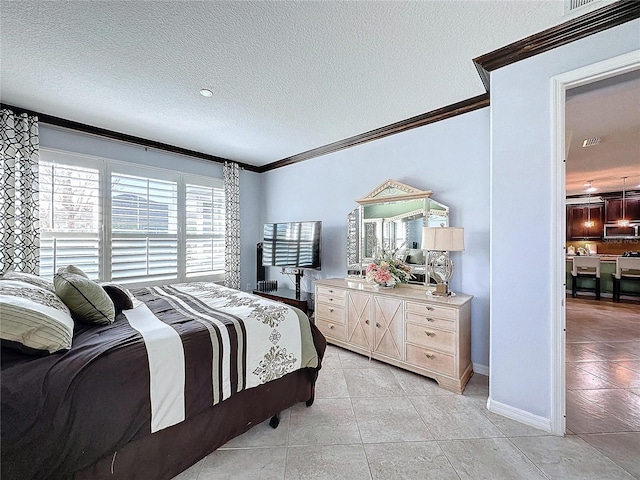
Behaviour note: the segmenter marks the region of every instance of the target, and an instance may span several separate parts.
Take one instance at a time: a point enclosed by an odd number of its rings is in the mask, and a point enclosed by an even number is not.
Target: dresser
[[[329,343],[434,379],[443,388],[460,394],[473,372],[470,353],[471,349],[471,304],[472,296],[463,294],[447,297],[427,296],[425,290],[406,286],[390,289],[377,289],[364,282],[338,278],[315,281],[315,311],[316,325],[325,336]]]

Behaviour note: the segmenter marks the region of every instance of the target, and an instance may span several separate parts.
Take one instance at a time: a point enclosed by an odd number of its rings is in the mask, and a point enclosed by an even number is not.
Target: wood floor
[[[584,297],[575,299],[568,297],[566,309],[567,328],[566,343],[567,432],[580,435],[640,432],[640,302],[634,301],[613,302],[605,297],[598,301]]]

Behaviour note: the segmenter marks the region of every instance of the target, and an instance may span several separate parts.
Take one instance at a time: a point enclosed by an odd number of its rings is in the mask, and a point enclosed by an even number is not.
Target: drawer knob
[[[425,355],[428,359],[432,359],[435,358],[435,355],[430,353],[426,353],[425,351]]]
[[[429,322],[434,322],[434,319],[430,317],[426,317],[426,320]]]
[[[330,299],[328,300],[332,302],[333,300],[333,298],[328,298]]]
[[[434,309],[433,307],[427,306],[425,307],[427,311],[433,311]]]
[[[369,325],[369,323],[370,323],[368,319],[366,321],[365,319],[365,324]]]
[[[329,308],[328,310],[329,312],[333,312],[334,310],[334,308]]]
[[[333,290],[331,289],[327,291],[329,291],[329,293],[333,293]]]
[[[425,329],[425,334],[429,337],[435,336],[436,335],[435,332],[426,331]]]
[[[328,324],[329,329],[333,329],[334,327],[334,325],[332,324]]]
[[[381,326],[377,321],[375,325],[377,328],[380,328]]]

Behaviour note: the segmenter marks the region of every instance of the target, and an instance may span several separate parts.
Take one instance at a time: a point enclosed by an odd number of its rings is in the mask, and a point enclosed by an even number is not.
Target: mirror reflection
[[[348,214],[347,223],[347,263],[348,277],[363,277],[366,268],[381,251],[396,251],[396,257],[408,264],[412,270],[412,277],[409,283],[420,284],[427,283],[424,251],[420,249],[422,241],[422,226],[449,226],[449,207],[430,198],[432,191],[422,191],[396,181],[388,180],[365,197],[357,201],[360,205]]]

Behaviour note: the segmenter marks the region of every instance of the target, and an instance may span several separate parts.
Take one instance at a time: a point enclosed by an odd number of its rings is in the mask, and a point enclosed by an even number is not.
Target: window
[[[225,209],[225,201],[224,190],[219,186],[219,188],[187,183],[186,190],[186,277],[192,277],[199,276],[212,271],[224,271]]]
[[[41,160],[39,167],[41,243],[40,274],[51,278],[58,267],[73,264],[79,267],[92,279],[98,279],[100,271],[99,265],[101,238],[100,177],[98,168],[83,167],[68,163],[62,164]]]
[[[71,264],[77,265],[93,279],[130,284],[154,284],[192,279],[222,280],[224,273],[225,200],[222,180],[196,176],[72,154],[41,149],[40,174],[41,275],[51,277],[59,267]]]
[[[123,174],[113,172],[111,177],[111,279],[116,282],[123,281],[168,280],[175,279],[178,269],[177,188],[177,181],[167,181]]]

